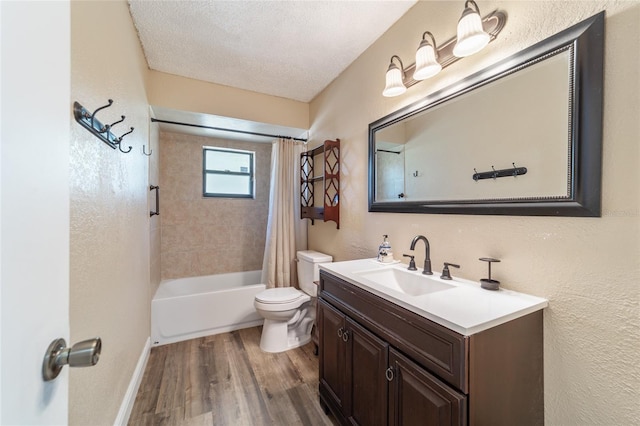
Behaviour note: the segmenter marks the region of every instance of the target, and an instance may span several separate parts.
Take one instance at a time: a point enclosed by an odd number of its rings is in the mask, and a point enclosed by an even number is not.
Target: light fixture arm
[[[421,45],[426,42],[428,43],[428,41],[426,39],[427,34],[431,39],[431,44],[433,47],[437,58],[438,54],[438,50],[436,44],[435,38],[431,32],[427,31],[425,31],[422,36],[422,40]]]
[[[438,47],[436,45],[436,39],[430,31],[424,31],[426,32],[422,33],[422,41],[426,41],[428,40],[424,37],[429,36],[431,39],[431,45],[433,46],[433,50],[438,51]]]
[[[468,6],[471,4],[474,6],[476,14],[477,13],[479,13],[479,8],[477,4],[474,0],[466,0],[465,5],[465,9],[470,7]]]
[[[395,58],[399,61],[400,65],[400,69],[403,76],[403,79],[406,78],[406,75],[403,63],[401,59],[398,55],[392,55],[392,56],[390,60],[390,67],[393,63],[393,59]]]

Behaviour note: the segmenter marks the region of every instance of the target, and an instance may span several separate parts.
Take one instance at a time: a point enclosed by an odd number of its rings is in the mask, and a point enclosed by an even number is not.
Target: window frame
[[[256,186],[255,183],[255,152],[253,151],[221,147],[203,146],[202,175],[202,194],[204,198],[236,198],[255,199]],[[249,172],[234,172],[226,170],[207,169],[207,152],[216,152],[233,153],[241,155],[245,155],[249,157]],[[249,194],[229,193],[207,192],[207,175],[245,176],[249,176]]]

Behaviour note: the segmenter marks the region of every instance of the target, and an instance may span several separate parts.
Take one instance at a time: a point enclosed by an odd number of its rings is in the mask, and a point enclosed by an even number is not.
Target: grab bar
[[[150,211],[150,217],[154,216],[155,215],[159,215],[159,186],[150,185],[150,191],[156,190],[155,208],[155,211]]]

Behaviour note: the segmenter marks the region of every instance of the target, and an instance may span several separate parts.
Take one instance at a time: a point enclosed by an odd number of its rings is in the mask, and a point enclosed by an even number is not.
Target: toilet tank
[[[317,287],[313,282],[319,280],[319,270],[318,265],[321,263],[327,263],[332,262],[332,256],[318,252],[309,250],[297,251],[297,267],[298,283],[301,290],[313,297],[317,296]]]

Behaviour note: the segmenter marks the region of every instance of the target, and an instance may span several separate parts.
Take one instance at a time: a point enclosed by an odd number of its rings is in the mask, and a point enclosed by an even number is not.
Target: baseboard
[[[148,337],[146,343],[143,349],[126,392],[116,419],[114,422],[114,426],[126,426],[129,420],[139,387],[141,383],[146,365],[148,360],[151,346],[151,341]]]

